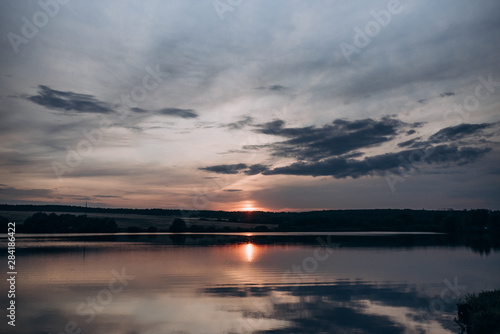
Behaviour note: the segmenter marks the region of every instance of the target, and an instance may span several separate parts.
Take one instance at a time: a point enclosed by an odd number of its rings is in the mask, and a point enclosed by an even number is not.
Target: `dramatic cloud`
[[[363,176],[384,175],[386,171],[397,172],[401,168],[410,169],[422,166],[424,164],[442,164],[453,163],[457,165],[463,165],[473,162],[480,157],[491,150],[491,148],[477,148],[469,147],[459,148],[455,146],[440,145],[440,146],[429,148],[428,152],[409,150],[368,157],[362,160],[351,159],[342,157],[327,159],[322,161],[309,163],[299,162],[284,167],[280,167],[264,172],[267,175],[279,174],[292,175],[327,176],[331,176],[337,178],[344,178],[348,177],[357,178]]]
[[[267,166],[260,164],[249,165],[242,163],[238,164],[218,165],[200,168],[198,169],[201,170],[222,174],[237,174],[241,172],[247,175],[254,175],[262,173],[268,170]]]
[[[414,138],[400,143],[398,143],[398,147],[409,147],[417,149],[424,149],[429,146],[436,145],[447,142],[452,142],[456,143],[460,142],[461,145],[483,145],[490,142],[486,138],[493,136],[490,134],[485,134],[483,130],[494,127],[499,125],[499,123],[493,123],[471,124],[465,123],[455,126],[448,127],[440,130],[429,137],[428,140],[421,140],[421,137]]]
[[[492,124],[486,123],[481,124],[462,124],[455,126],[442,129],[430,137],[431,142],[432,141],[447,140],[451,141],[466,138],[464,137],[469,137],[473,135],[480,134],[482,130],[492,126]]]
[[[159,110],[156,112],[162,115],[179,117],[184,118],[197,118],[198,114],[192,109],[187,109],[169,108],[166,108]]]
[[[264,124],[258,126],[257,132],[265,134],[291,138],[285,141],[261,146],[247,146],[244,148],[255,148],[268,147],[272,150],[272,154],[276,156],[287,157],[292,157],[301,160],[317,160],[349,153],[361,149],[376,146],[393,139],[400,131],[409,127],[416,127],[420,125],[416,124],[410,125],[393,118],[385,117],[379,120],[367,119],[352,121],[338,119],[322,127],[317,127],[287,128],[284,121],[278,120]]]
[[[150,111],[140,108],[136,107],[132,108],[130,108],[130,110],[136,113],[149,113]]]
[[[407,141],[403,142],[397,144],[398,147],[405,147],[413,145],[419,138],[413,138],[415,139],[411,139]]]
[[[278,91],[282,91],[287,89],[288,88],[281,85],[271,85],[269,86],[261,86],[256,88],[256,89],[261,90]]]
[[[407,150],[365,157],[364,159],[358,159],[362,154],[358,149],[370,147],[376,144],[389,141],[409,125],[398,120],[388,118],[384,118],[379,121],[365,119],[356,121],[336,120],[330,125],[326,125],[320,128],[311,127],[303,128],[286,128],[283,121],[278,120],[258,126],[257,132],[293,138],[287,141],[266,145],[259,147],[271,147],[274,155],[293,157],[299,161],[286,166],[274,168],[260,164],[249,166],[245,164],[227,165],[219,165],[200,169],[217,173],[230,174],[244,173],[248,175],[262,174],[267,175],[282,174],[287,175],[328,176],[336,178],[358,178],[364,176],[383,175],[387,172],[402,173],[402,169],[410,170],[426,165],[436,165],[442,167],[453,165],[460,166],[472,163],[493,149],[486,147],[481,147],[449,145],[438,145],[444,141],[451,141],[476,135],[493,124],[462,124],[457,126],[445,128],[430,136],[430,140],[420,141],[416,138],[396,144],[400,147],[416,147]],[[414,124],[410,126],[417,127],[421,124]]]
[[[148,110],[136,107],[132,108],[129,109],[132,111],[138,114],[149,114],[153,115],[156,114],[160,115],[176,117],[185,118],[196,118],[199,116],[194,109],[189,109],[169,108],[165,108],[158,110]]]
[[[236,122],[225,124],[221,125],[221,127],[226,127],[231,130],[238,130],[243,128],[248,125],[251,125],[253,122],[253,118],[250,116],[245,116],[240,120]]]
[[[362,177],[400,169],[400,157],[417,158],[421,152],[427,152],[415,173],[397,190],[408,196],[395,196],[382,203],[386,206],[437,208],[439,202],[427,195],[432,188],[456,208],[500,207],[498,185],[500,85],[499,43],[492,43],[500,36],[499,0],[469,1],[405,2],[389,23],[362,45],[357,28],[363,31],[374,19],[371,14],[386,10],[388,1],[250,1],[219,14],[212,1],[120,1],[107,4],[94,0],[68,2],[40,33],[23,41],[6,38],[0,40],[0,61],[3,65],[0,102],[0,173],[3,184],[14,189],[52,189],[62,202],[72,203],[89,196],[107,206],[173,207],[192,204],[193,189],[202,189],[227,173],[236,185],[224,185],[223,189],[242,189],[247,200],[262,208],[299,210],[310,208],[373,207],[381,204],[380,193],[389,189],[382,177]],[[24,35],[21,19],[41,11],[37,1],[4,1],[0,3],[0,26],[3,36]],[[209,201],[207,209],[221,210],[242,208],[239,192],[226,192],[220,198]],[[270,188],[279,198],[252,196]],[[37,201],[60,200],[49,194],[38,193]],[[53,169],[54,163],[64,171],[61,183]],[[34,192],[26,192],[15,200],[32,200]],[[347,43],[355,48],[349,57],[341,48]],[[278,173],[329,177],[282,177]],[[345,201],[345,191],[363,194]],[[458,188],[462,191],[461,200],[456,202]],[[430,178],[431,173],[439,173],[440,178]],[[106,197],[73,194],[100,194]],[[464,111],[471,117],[464,121]]]
[[[92,197],[101,198],[122,198],[122,196],[118,196],[106,195],[95,195]]]
[[[27,99],[35,103],[50,109],[69,111],[73,111],[83,113],[93,113],[106,114],[114,112],[107,103],[98,100],[93,96],[91,95],[75,93],[70,91],[66,92],[55,90],[47,86],[40,85],[37,95],[28,96]]]
[[[247,164],[241,163],[240,164],[220,165],[216,165],[208,167],[199,168],[199,170],[205,170],[203,171],[213,172],[221,174],[236,174],[243,170],[248,168]]]
[[[13,187],[9,187],[5,185],[0,185],[0,199],[5,200],[10,200],[28,198],[32,199],[37,198],[43,199],[44,198],[54,198],[54,191],[50,189],[22,189]]]
[[[244,171],[245,174],[250,175],[255,175],[261,173],[262,173],[268,170],[268,166],[266,166],[262,164],[256,164],[248,166],[248,169]]]

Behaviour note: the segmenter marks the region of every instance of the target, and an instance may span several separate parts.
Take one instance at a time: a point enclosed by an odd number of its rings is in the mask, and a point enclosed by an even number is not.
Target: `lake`
[[[500,248],[497,241],[454,238],[446,235],[407,233],[310,233],[303,235],[296,233],[234,233],[230,234],[142,235],[67,235],[17,236],[16,327],[7,326],[5,316],[0,327],[3,333],[103,333],[113,334],[194,333],[407,333],[457,333],[457,328],[453,322],[456,312],[455,301],[467,293],[500,288]],[[1,302],[5,306],[8,302],[6,292],[9,288],[3,281]],[[7,263],[6,254],[2,254],[2,262]],[[1,247],[7,247],[4,238]]]

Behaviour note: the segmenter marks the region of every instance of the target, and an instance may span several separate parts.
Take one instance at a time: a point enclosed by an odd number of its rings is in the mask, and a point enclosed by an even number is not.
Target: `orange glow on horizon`
[[[255,211],[262,211],[262,209],[256,206],[254,201],[247,201],[249,200],[242,202],[242,206],[237,210],[240,211],[252,212]]]

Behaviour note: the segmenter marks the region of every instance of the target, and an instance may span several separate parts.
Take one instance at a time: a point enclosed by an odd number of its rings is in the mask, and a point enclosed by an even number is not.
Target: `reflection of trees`
[[[177,245],[185,245],[186,243],[186,235],[182,234],[173,234],[169,236],[170,240],[171,240],[172,244]]]
[[[293,235],[265,235],[254,233],[250,237],[243,233],[230,235],[226,234],[177,234],[165,235],[159,234],[153,239],[148,235],[135,234],[132,240],[130,235],[96,236],[66,236],[60,240],[66,240],[98,242],[129,242],[146,243],[150,245],[164,245],[211,246],[218,245],[222,246],[229,245],[239,245],[251,243],[258,246],[263,245],[308,245],[316,247],[320,246],[319,238],[328,244],[344,248],[414,249],[430,247],[461,248],[467,248],[482,255],[488,255],[493,251],[500,251],[500,240],[490,235],[472,234],[468,235],[462,234],[457,235],[441,234],[404,234],[374,235],[370,234],[362,235],[311,235],[307,236]],[[26,249],[25,252],[31,252],[31,249]]]

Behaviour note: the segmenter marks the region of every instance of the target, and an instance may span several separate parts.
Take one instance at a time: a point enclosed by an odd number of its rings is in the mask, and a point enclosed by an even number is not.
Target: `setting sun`
[[[252,206],[250,204],[246,205],[246,206],[242,208],[242,211],[255,211],[256,209],[256,208]]]
[[[257,208],[254,201],[244,201],[242,204],[242,205],[239,210],[241,211],[245,211],[250,212],[260,210],[260,208]]]

